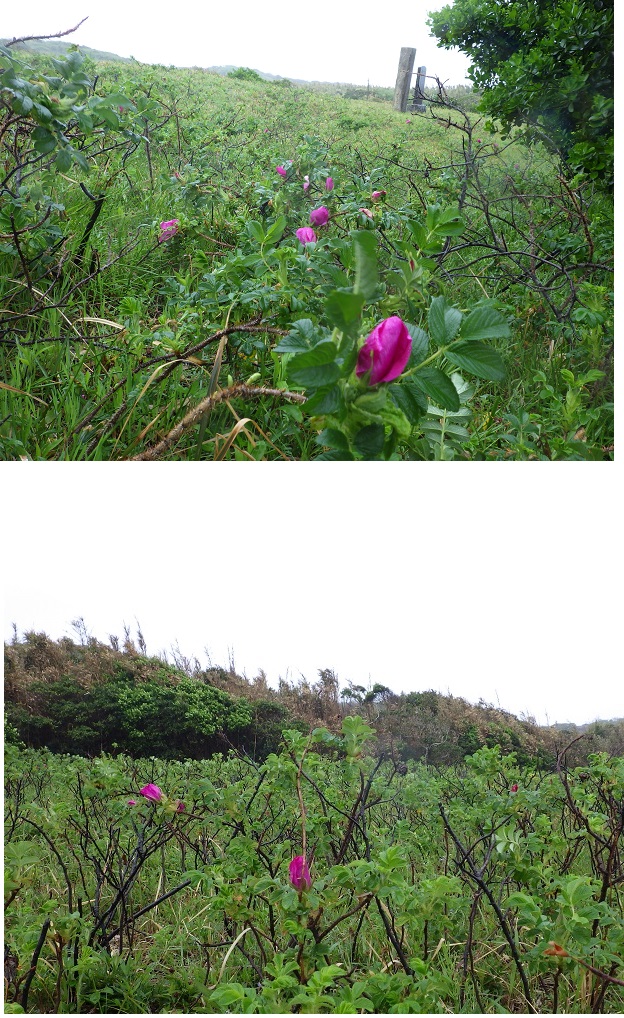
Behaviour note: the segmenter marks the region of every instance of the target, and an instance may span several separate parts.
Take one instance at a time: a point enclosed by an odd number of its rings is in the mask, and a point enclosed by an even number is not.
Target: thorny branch
[[[247,399],[265,396],[293,400],[301,403],[306,401],[306,397],[301,394],[285,390],[251,386],[241,383],[237,383],[232,386],[222,390],[204,399],[195,407],[157,444],[131,458],[133,461],[157,459],[173,445],[174,445],[184,432],[199,422],[203,415],[211,411],[217,404],[232,398],[242,397]]]

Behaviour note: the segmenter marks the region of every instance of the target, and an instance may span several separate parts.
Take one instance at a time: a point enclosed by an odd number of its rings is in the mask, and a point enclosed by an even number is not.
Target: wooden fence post
[[[395,89],[393,107],[396,111],[406,112],[416,52],[416,48],[401,47],[400,57]]]
[[[417,70],[416,84],[415,84],[411,109],[417,112],[426,112],[426,107],[424,104],[424,92],[426,76],[426,66],[420,66]]]

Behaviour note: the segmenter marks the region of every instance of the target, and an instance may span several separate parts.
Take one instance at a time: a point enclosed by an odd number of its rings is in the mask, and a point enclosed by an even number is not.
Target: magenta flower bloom
[[[326,179],[325,187],[327,191],[329,191],[333,190],[334,186],[333,178],[329,175]]]
[[[296,235],[300,242],[305,245],[306,243],[316,242],[317,238],[314,230],[310,227],[303,227],[296,230]]]
[[[137,801],[133,799],[129,799],[128,801],[127,799],[127,804],[132,806],[137,804]]]
[[[319,208],[315,209],[310,212],[310,221],[313,226],[317,226],[319,227],[325,225],[329,219],[329,210],[324,206],[320,206]]]
[[[412,346],[412,339],[404,322],[396,315],[381,321],[372,331],[359,351],[355,375],[360,378],[370,372],[369,385],[392,381],[401,375],[409,359]]]
[[[277,166],[276,168],[276,172],[286,179],[287,176],[287,169],[282,166]]]
[[[149,783],[139,790],[139,793],[151,801],[157,802],[161,800],[163,794],[160,788],[156,785],[152,783]]]
[[[164,221],[160,223],[160,228],[161,232],[158,238],[158,243],[161,243],[173,237],[178,232],[179,226],[179,220],[175,219],[168,221]]]
[[[516,793],[518,791],[518,787],[519,787],[517,783],[515,783],[511,786],[510,790],[512,793]]]
[[[371,199],[373,202],[377,202],[382,197],[386,196],[387,192],[384,190],[376,190],[372,192]]]
[[[297,891],[301,892],[307,890],[311,887],[311,878],[309,868],[304,856],[295,856],[290,864],[289,871],[290,881]]]

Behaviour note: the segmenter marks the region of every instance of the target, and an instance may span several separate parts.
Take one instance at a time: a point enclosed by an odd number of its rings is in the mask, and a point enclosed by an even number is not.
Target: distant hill
[[[619,717],[610,719],[598,719],[592,722],[579,725],[571,722],[561,723],[556,723],[549,727],[555,730],[582,734],[594,729],[594,726],[614,725],[624,723],[624,718]]]
[[[30,40],[11,48],[24,52],[30,52],[37,55],[49,55],[55,57],[64,56],[74,44],[60,40]],[[361,90],[363,86],[357,86],[352,83],[331,82],[293,78],[262,71],[256,68],[252,68],[264,81],[289,81],[296,85],[304,85],[316,87],[329,86],[336,89],[357,89]],[[80,52],[95,61],[130,63],[142,63],[133,57],[124,57],[117,54],[80,45]],[[240,65],[215,65],[204,68],[194,67],[194,68],[225,76],[232,71],[237,70]],[[5,38],[0,40],[0,45],[5,45],[12,40]],[[392,90],[376,88],[377,93],[384,92]]]
[[[19,43],[12,48],[16,50],[29,52],[39,55],[47,55],[58,57],[66,54],[73,44],[59,40],[31,40],[24,43]],[[108,61],[129,63],[134,61],[132,57],[123,57],[116,54],[91,48],[86,46],[79,46],[81,53],[97,61]],[[0,40],[0,45],[5,45],[12,40],[4,38]]]
[[[376,683],[370,690],[350,683],[342,689],[332,669],[319,669],[317,680],[280,681],[277,689],[271,688],[263,671],[251,680],[229,668],[202,666],[173,649],[173,665],[164,657],[147,657],[144,638],[138,633],[138,647],[126,631],[124,640],[111,636],[109,646],[89,636],[84,628],[79,645],[66,637],[55,642],[44,633],[28,632],[5,647],[5,711],[17,737],[30,747],[46,745],[58,752],[89,753],[97,732],[97,745],[109,753],[119,741],[117,730],[126,730],[124,699],[118,699],[120,681],[133,705],[137,688],[144,686],[145,696],[173,703],[200,690],[227,722],[229,744],[252,746],[259,756],[278,749],[282,728],[297,728],[306,732],[322,726],[337,734],[346,715],[360,714],[376,731],[379,749],[437,765],[455,764],[482,747],[500,746],[504,753],[515,752],[518,763],[553,766],[559,753],[575,740],[566,757],[569,766],[585,765],[589,754],[603,751],[616,756],[624,756],[624,720],[540,727],[531,719],[521,719],[482,700],[478,704],[430,690],[395,695],[390,688]],[[186,732],[175,752],[193,756],[224,750],[223,740],[205,741],[198,731]],[[172,731],[156,728],[142,744],[145,755],[171,755],[174,749]],[[247,719],[239,734],[234,722],[241,710]],[[191,739],[193,752],[184,740]]]

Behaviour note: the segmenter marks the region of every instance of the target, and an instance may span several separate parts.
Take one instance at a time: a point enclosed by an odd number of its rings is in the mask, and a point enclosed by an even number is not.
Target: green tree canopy
[[[457,0],[430,16],[428,22],[440,45],[448,49],[458,47],[472,59],[471,76],[476,86],[483,91],[481,109],[501,121],[507,132],[513,127],[523,127],[525,136],[532,140],[538,138],[557,151],[573,172],[584,172],[590,178],[610,186],[613,178],[613,0],[552,0],[547,4],[534,0]]]

